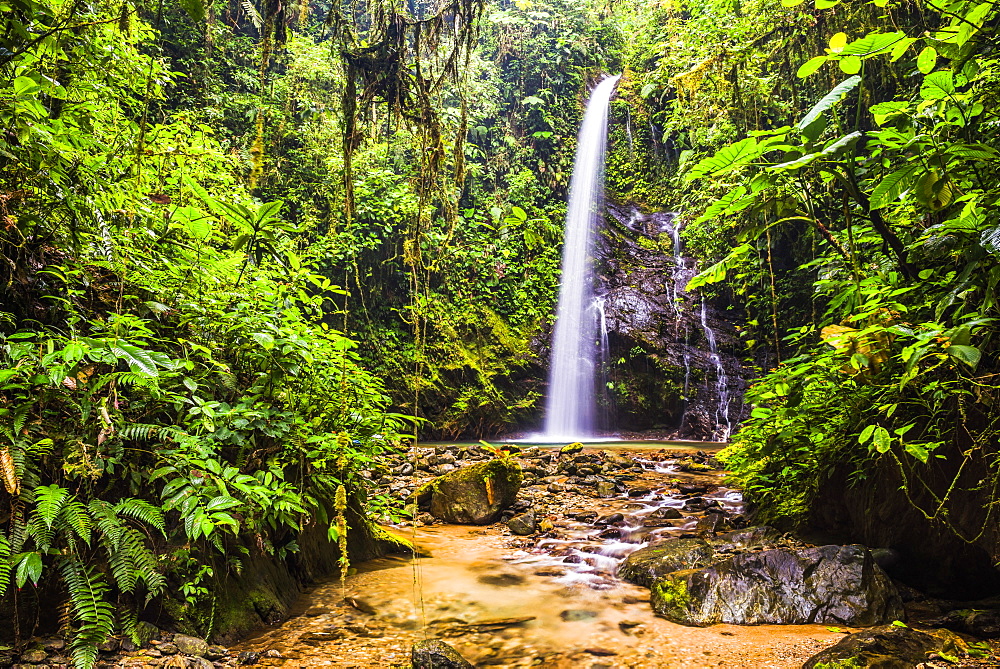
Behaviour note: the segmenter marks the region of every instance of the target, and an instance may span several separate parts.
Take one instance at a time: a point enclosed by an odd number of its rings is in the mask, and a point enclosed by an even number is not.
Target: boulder
[[[512,533],[522,536],[527,536],[535,533],[536,519],[533,510],[528,512],[515,516],[509,520],[507,524]]]
[[[574,455],[580,453],[584,448],[582,443],[578,442],[575,442],[564,446],[560,450],[560,454],[565,455]]]
[[[473,669],[473,665],[462,657],[454,648],[440,640],[432,639],[417,642],[412,646],[411,661],[413,669]]]
[[[657,581],[673,572],[707,566],[712,560],[714,552],[710,544],[704,539],[672,539],[647,546],[633,552],[618,566],[618,577],[636,584],[650,587]]]
[[[675,571],[651,586],[651,603],[655,612],[680,624],[704,626],[720,623],[737,624],[837,624],[858,627],[872,626],[900,619],[904,616],[901,598],[885,572],[876,564],[868,550],[861,546],[825,546],[799,550],[776,549],[734,556],[705,568]]]
[[[433,516],[450,523],[461,524],[486,525],[495,522],[504,510],[515,502],[523,477],[520,467],[515,461],[504,457],[462,468],[440,477],[416,493],[418,500],[423,496],[429,496],[429,510]]]
[[[173,639],[173,644],[178,652],[188,655],[200,657],[204,657],[208,653],[209,647],[208,643],[204,640],[199,638],[180,634],[176,634]]]
[[[951,656],[962,655],[967,648],[963,640],[953,633],[941,630],[920,631],[904,626],[890,625],[876,627],[846,636],[841,641],[813,656],[803,664],[803,669],[834,667],[851,667],[856,668],[877,667],[881,669],[912,669],[926,662],[930,653],[941,653]]]

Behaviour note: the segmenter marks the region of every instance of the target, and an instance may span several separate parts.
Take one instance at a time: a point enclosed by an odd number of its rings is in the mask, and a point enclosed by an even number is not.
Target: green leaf
[[[696,289],[706,284],[716,283],[725,279],[729,269],[740,263],[746,255],[750,253],[752,247],[748,244],[742,244],[737,247],[724,259],[703,271],[691,279],[685,289],[688,291]]]
[[[906,38],[905,33],[899,32],[891,33],[873,33],[852,42],[845,46],[840,53],[841,56],[855,55],[864,58],[883,52],[894,46],[900,41]]]
[[[884,454],[891,448],[891,437],[888,431],[882,427],[876,427],[873,434],[873,445],[876,451]]]
[[[920,90],[921,97],[925,100],[938,100],[943,99],[955,93],[955,89],[952,72],[949,70],[941,70],[933,73],[926,76]]]
[[[861,81],[861,76],[853,76],[840,83],[819,101],[813,107],[796,126],[799,130],[803,130],[824,112],[832,107],[842,99],[844,95],[855,88]]]
[[[904,446],[904,451],[926,464],[928,460],[929,454],[928,450],[920,444],[914,443],[906,443]]]
[[[713,176],[718,176],[748,163],[760,155],[761,147],[752,136],[721,149],[714,155],[701,160],[685,177],[688,182],[709,174]]]
[[[158,377],[159,373],[154,359],[148,352],[130,344],[118,343],[116,344],[111,344],[109,348],[120,359],[124,360],[130,367],[133,372],[149,377]]]
[[[846,74],[856,74],[860,72],[862,64],[861,58],[857,56],[848,56],[839,60],[838,63],[839,68]]]
[[[946,348],[947,353],[954,359],[964,364],[973,369],[977,367],[981,358],[981,351],[973,346],[952,344]]]
[[[922,168],[920,164],[914,163],[905,166],[885,176],[879,184],[870,195],[870,209],[880,209],[895,201],[902,193],[913,185],[916,175]]]
[[[828,61],[828,57],[824,55],[820,55],[808,60],[799,67],[796,73],[797,77],[801,78],[805,78],[814,73],[824,64]]]
[[[640,92],[640,96],[645,99],[649,97],[655,91],[657,87],[656,83],[651,82],[645,84],[642,88]],[[800,2],[803,0],[799,0]]]
[[[867,425],[864,429],[859,436],[859,443],[863,445],[869,441],[874,431],[878,426],[876,425]]]
[[[234,498],[227,496],[218,496],[209,501],[205,508],[209,512],[213,512],[227,510],[240,505],[241,503]]]
[[[273,349],[275,344],[274,337],[267,333],[256,332],[251,334],[251,338],[256,342],[264,349],[269,351]]]
[[[841,0],[815,0],[815,9],[826,9],[831,8],[839,4]]]
[[[919,53],[916,61],[918,70],[924,75],[931,73],[935,68],[937,61],[937,51],[931,46],[927,46]]]
[[[732,204],[744,196],[747,192],[746,188],[738,185],[735,189],[718,200],[708,207],[703,214],[696,219],[695,223],[698,224],[712,219],[726,211]]]
[[[912,44],[916,41],[916,38],[905,37],[897,42],[893,47],[890,53],[890,62],[895,62],[901,58]]]
[[[36,504],[36,512],[50,530],[59,512],[70,496],[69,491],[57,485],[53,484],[46,486],[39,486],[35,489],[34,493]]]
[[[35,552],[21,554],[17,563],[15,578],[18,588],[22,588],[29,579],[36,587],[39,580],[43,569],[43,565],[41,555]]]

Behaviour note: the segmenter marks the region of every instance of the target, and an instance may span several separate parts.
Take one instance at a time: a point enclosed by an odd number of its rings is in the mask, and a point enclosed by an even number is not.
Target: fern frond
[[[91,542],[91,538],[92,522],[86,506],[75,499],[72,499],[64,505],[59,513],[56,525],[56,529],[63,529],[70,528],[89,546]]]
[[[151,441],[158,437],[165,437],[169,436],[174,438],[188,435],[183,430],[175,426],[169,425],[162,425],[137,423],[124,426],[119,432],[120,437],[125,440],[142,441]]]
[[[65,559],[61,569],[72,603],[74,616],[79,625],[70,644],[74,665],[79,669],[90,669],[97,662],[97,646],[107,640],[113,632],[114,624],[114,607],[104,599],[109,589],[98,572],[71,559]]]
[[[53,544],[55,533],[51,526],[45,520],[36,510],[31,516],[25,528],[26,535],[32,539],[40,550],[47,551]]]
[[[114,512],[120,516],[127,516],[136,519],[165,533],[165,523],[162,509],[144,500],[133,498],[129,498],[121,501],[114,506]]]
[[[9,541],[0,533],[0,599],[4,596],[11,579],[12,566],[11,557],[12,553]]]
[[[46,486],[39,486],[34,491],[36,503],[36,510],[34,515],[40,517],[51,530],[51,528],[59,512],[70,496],[69,491],[57,485],[53,484]]]

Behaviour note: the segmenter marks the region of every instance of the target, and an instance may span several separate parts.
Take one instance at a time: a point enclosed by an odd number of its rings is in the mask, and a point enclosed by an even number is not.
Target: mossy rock
[[[565,455],[574,455],[581,452],[584,447],[582,443],[578,442],[575,442],[564,446],[560,450],[560,454]]]
[[[890,669],[911,669],[926,662],[928,654],[935,653],[953,657],[965,654],[968,648],[964,640],[957,635],[946,630],[917,630],[904,626],[890,624],[876,627],[846,636],[839,642],[815,655],[804,663],[803,669],[862,669],[867,668]]]
[[[647,546],[631,553],[619,566],[618,577],[636,584],[649,587],[672,572],[706,566],[711,562],[714,552],[710,544],[702,539],[688,538],[690,539],[672,539]]]
[[[904,614],[900,597],[890,579],[874,561],[869,551],[862,546],[825,546],[800,550],[770,550],[736,556],[716,563],[709,567],[673,572],[651,586],[651,604],[656,613],[680,624],[703,626],[721,623],[745,625],[760,624],[835,624],[861,627],[881,624],[902,618]]]
[[[430,514],[448,523],[461,524],[486,525],[497,521],[503,511],[514,503],[523,479],[521,467],[510,458],[499,458],[459,469],[437,478],[430,487]]]

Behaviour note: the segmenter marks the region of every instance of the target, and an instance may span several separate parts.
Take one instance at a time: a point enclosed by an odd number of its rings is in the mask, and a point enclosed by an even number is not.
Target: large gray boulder
[[[429,498],[429,511],[435,517],[449,523],[460,524],[486,525],[497,521],[503,511],[514,503],[523,479],[521,468],[513,459],[499,458],[486,462],[479,463],[450,472],[434,480],[417,491],[418,503],[422,503]]]
[[[901,599],[895,587],[867,549],[861,546],[825,546],[800,550],[777,549],[737,555],[706,568],[676,571],[655,582],[651,588],[651,604],[657,613],[677,623],[699,626],[721,623],[736,624],[837,624],[858,627],[872,626],[900,619],[904,616]]]

